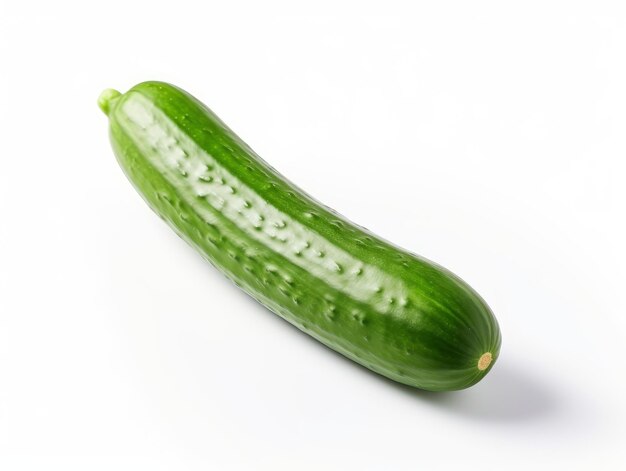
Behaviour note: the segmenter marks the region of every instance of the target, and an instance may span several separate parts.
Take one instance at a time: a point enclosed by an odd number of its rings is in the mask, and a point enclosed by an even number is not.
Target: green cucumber
[[[354,224],[318,202],[283,177],[258,156],[209,109],[185,91],[163,82],[144,82],[124,94],[108,89],[101,94],[98,105],[109,116],[112,146],[122,169],[149,206],[212,264],[260,303],[324,344],[360,364],[397,382],[432,391],[463,389],[476,383],[491,369],[499,353],[501,337],[497,321],[488,306],[466,283],[442,267],[397,247]]]

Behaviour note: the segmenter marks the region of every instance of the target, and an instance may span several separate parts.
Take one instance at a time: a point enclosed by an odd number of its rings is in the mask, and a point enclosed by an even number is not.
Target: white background
[[[241,470],[560,469],[626,469],[626,250],[626,8],[622,1],[454,2],[359,3],[227,2],[6,2],[0,5],[0,468],[4,470]],[[395,385],[327,350],[246,297],[191,250],[147,208],[119,170],[108,142],[106,119],[95,102],[104,87],[124,89],[148,79],[169,81],[185,88],[209,105],[266,160],[314,196],[388,239],[443,264],[463,277],[489,301],[501,324],[503,344],[500,360],[485,380],[470,390],[446,394],[426,393]]]

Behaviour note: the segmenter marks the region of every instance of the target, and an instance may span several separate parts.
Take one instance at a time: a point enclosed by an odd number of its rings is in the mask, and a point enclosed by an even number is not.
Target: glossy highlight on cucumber
[[[123,94],[111,89],[103,91],[97,103],[109,118],[111,143],[121,168],[148,205],[207,260],[260,303],[327,346],[375,372],[404,384],[432,391],[464,389],[480,381],[494,365],[500,351],[501,337],[496,318],[481,297],[460,279],[442,267],[395,246],[351,222],[307,195],[266,163],[207,107],[182,89],[163,82],[143,82]],[[237,331],[230,333],[233,343],[238,342]],[[207,286],[207,295],[214,288]]]

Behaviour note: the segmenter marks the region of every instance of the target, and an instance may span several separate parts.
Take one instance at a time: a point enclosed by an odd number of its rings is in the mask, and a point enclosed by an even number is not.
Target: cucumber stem
[[[98,99],[98,105],[103,112],[108,116],[110,112],[112,103],[122,94],[120,92],[114,89],[109,89],[104,90],[100,95]]]
[[[477,366],[480,371],[483,371],[487,369],[491,363],[493,358],[491,353],[490,352],[486,352],[479,358]]]

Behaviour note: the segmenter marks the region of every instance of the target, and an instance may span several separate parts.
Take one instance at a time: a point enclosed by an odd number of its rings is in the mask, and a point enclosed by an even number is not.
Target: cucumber
[[[111,144],[123,171],[150,207],[199,253],[247,293],[292,324],[334,350],[377,373],[403,384],[434,391],[463,389],[479,382],[492,367],[499,354],[501,336],[497,321],[486,303],[463,281],[440,266],[393,245],[353,223],[311,198],[261,159],[210,110],[187,92],[163,82],[144,82],[124,94],[108,89],[99,97],[99,106],[109,116]]]

